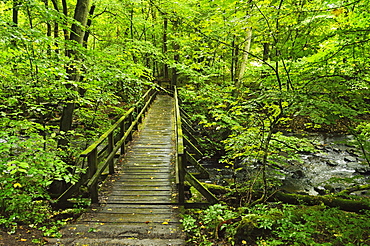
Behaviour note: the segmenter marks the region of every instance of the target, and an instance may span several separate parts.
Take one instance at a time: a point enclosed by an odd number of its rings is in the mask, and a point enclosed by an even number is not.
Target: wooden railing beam
[[[197,159],[201,159],[204,156],[202,152],[190,141],[189,140],[185,135],[184,137],[184,142],[186,146],[190,151],[191,149],[191,152],[195,155]]]
[[[206,198],[209,203],[214,204],[218,203],[220,201],[214,195],[213,193],[212,193],[205,187],[191,174],[186,171],[185,170],[186,174],[185,177],[188,182],[193,186]]]

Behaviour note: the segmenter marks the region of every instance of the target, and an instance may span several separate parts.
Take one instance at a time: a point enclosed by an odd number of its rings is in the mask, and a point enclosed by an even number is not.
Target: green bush
[[[61,153],[55,148],[56,144],[54,139],[51,136],[47,137],[39,135],[37,131],[41,129],[39,124],[26,121],[16,121],[4,118],[0,122],[1,129],[0,134],[1,143],[0,148],[0,224],[8,227],[16,225],[17,223],[40,224],[50,219],[52,212],[48,190],[53,181],[57,180],[74,183],[74,178],[70,171],[71,166],[67,165],[60,157]]]

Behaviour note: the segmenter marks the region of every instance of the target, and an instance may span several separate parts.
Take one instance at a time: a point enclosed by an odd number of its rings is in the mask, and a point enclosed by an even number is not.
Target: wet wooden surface
[[[50,245],[171,245],[185,245],[179,220],[178,207],[171,203],[176,203],[174,185],[174,153],[175,149],[174,134],[173,99],[166,95],[158,95],[148,112],[143,123],[123,159],[119,173],[114,175],[102,205],[94,211],[85,214],[78,219],[76,223],[66,227],[61,231],[64,236],[60,239],[50,239]]]

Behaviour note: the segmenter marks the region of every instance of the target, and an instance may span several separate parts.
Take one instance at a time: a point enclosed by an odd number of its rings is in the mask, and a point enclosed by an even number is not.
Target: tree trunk
[[[19,0],[13,0],[12,16],[13,26],[18,26],[18,19],[19,13],[18,9],[20,4],[19,5]]]
[[[237,43],[236,40],[237,38],[234,34],[231,46],[232,48],[231,66],[230,71],[231,76],[231,80],[233,83],[236,79],[236,69],[238,61],[238,47],[236,43]]]
[[[56,40],[59,36],[59,25],[57,21],[55,21],[54,24],[54,37]],[[58,13],[59,11],[59,9],[58,4],[56,0],[51,0],[52,3],[54,8]]]
[[[82,24],[80,25],[73,24],[71,29],[70,40],[74,41],[81,46],[83,42],[84,32],[84,27],[86,26],[89,10],[89,6],[90,0],[78,0],[76,6],[74,15],[74,19]],[[67,98],[67,102],[63,109],[60,124],[60,132],[66,134],[72,127],[73,115],[75,107],[75,98],[71,97]],[[79,77],[76,73],[76,69],[73,67],[68,67],[67,70],[68,77],[70,81],[79,81]],[[66,149],[69,143],[68,137],[67,139],[65,135],[60,138],[58,144],[59,148]],[[67,55],[71,58],[78,60],[78,53],[74,50],[68,50]],[[71,84],[66,84],[66,90],[76,90],[77,88]]]
[[[235,85],[236,89],[236,95],[239,94],[239,91],[241,87],[243,77],[245,73],[246,67],[248,60],[251,45],[252,35],[252,28],[248,28],[247,30],[247,34],[245,44],[243,51],[242,49],[243,55],[240,64],[239,70],[236,76],[236,81]]]
[[[329,207],[337,207],[342,210],[354,212],[359,212],[364,209],[369,210],[370,206],[368,199],[356,200],[345,199],[337,196],[341,194],[345,195],[352,192],[356,190],[366,190],[370,189],[370,185],[363,185],[350,188],[339,193],[335,196],[331,195],[317,196],[304,195],[292,193],[286,193],[281,191],[277,192],[269,198],[269,201],[281,201],[285,203],[298,205],[300,204],[313,205],[317,205],[324,204]],[[211,184],[202,183],[207,189],[213,193],[218,195],[222,195],[231,192],[232,190],[228,188],[221,186]],[[262,195],[257,192],[253,195],[256,197]]]
[[[50,22],[48,20],[46,21],[47,29],[47,36],[50,37],[51,37],[52,33],[52,30]],[[49,9],[49,1],[47,0],[43,0],[44,4],[45,4],[45,8],[48,9]]]
[[[89,12],[90,19],[89,17],[87,21],[86,28],[88,29],[90,28],[92,23],[92,19],[91,19],[94,13],[96,6],[97,5],[92,5]],[[90,32],[91,31],[87,30],[86,31],[84,35],[83,41],[83,45],[86,49],[87,48],[88,40],[90,33]]]
[[[12,15],[12,23],[13,21],[12,25],[13,27],[17,27],[18,26],[19,18],[19,0],[13,0]],[[17,45],[17,41],[14,37],[11,41],[12,44],[15,48]]]
[[[167,53],[167,35],[168,25],[168,21],[167,17],[164,17],[163,28],[163,54],[166,55]],[[164,72],[164,78],[165,80],[169,80],[169,75],[168,66],[165,62],[163,69],[164,69],[163,74]]]
[[[295,204],[317,205],[324,204],[329,207],[337,207],[342,210],[353,212],[359,212],[364,209],[369,210],[370,208],[368,201],[362,200],[355,200],[345,199],[337,197],[331,195],[319,196],[315,196],[295,194],[280,192],[278,192],[272,197],[286,203]]]
[[[171,87],[172,89],[173,87],[174,86],[178,86],[178,76],[176,67],[173,67],[172,70]],[[174,43],[173,46],[174,54],[173,58],[175,62],[178,62],[180,58],[179,54],[178,52],[180,47],[178,43]],[[176,30],[178,27],[178,21],[174,21],[173,24],[173,31],[176,32]]]
[[[63,13],[66,18],[68,17],[68,11],[67,4],[66,0],[62,0],[62,7]],[[69,39],[68,30],[65,28],[63,28],[63,31],[65,40],[68,40]],[[67,26],[67,22],[65,19],[65,26]]]
[[[74,15],[74,19],[79,22],[82,26],[74,24],[73,24],[71,29],[70,40],[76,41],[77,43],[82,44],[83,39],[85,30],[82,28],[85,27],[87,22],[89,10],[90,0],[78,0],[76,6]]]

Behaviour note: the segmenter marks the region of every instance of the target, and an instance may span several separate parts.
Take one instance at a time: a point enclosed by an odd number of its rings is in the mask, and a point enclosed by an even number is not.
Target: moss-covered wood
[[[203,153],[189,140],[185,135],[184,138],[184,143],[186,146],[189,152],[190,151],[193,155],[194,153],[195,158],[199,159],[203,157]]]
[[[187,172],[186,171],[185,179],[195,188],[206,198],[209,203],[214,204],[218,203],[219,201],[217,197],[211,192],[200,182],[191,174]]]
[[[336,196],[348,195],[353,192],[359,191],[370,190],[370,184],[365,184],[367,185],[357,185],[350,188],[348,188],[336,194]]]
[[[194,166],[200,173],[199,174],[199,178],[209,178],[209,173],[195,158],[187,152],[185,154],[187,162]]]
[[[358,200],[339,198],[341,197],[336,197],[332,195],[318,196],[314,196],[297,194],[278,192],[272,197],[272,199],[281,201],[287,203],[294,204],[317,205],[324,204],[329,207],[336,207],[342,210],[354,212],[359,212],[362,210],[370,210],[370,203],[368,199],[358,199]]]

